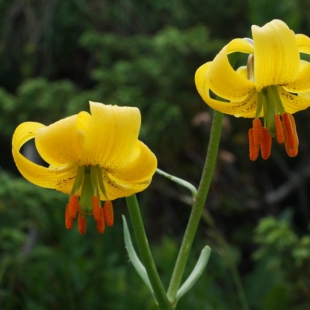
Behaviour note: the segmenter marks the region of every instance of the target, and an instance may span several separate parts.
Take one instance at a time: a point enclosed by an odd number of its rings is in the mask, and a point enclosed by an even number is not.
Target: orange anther
[[[105,226],[104,219],[101,219],[96,222],[97,231],[101,234],[105,231]]]
[[[70,213],[69,210],[69,202],[66,207],[65,214],[65,225],[67,229],[71,229],[73,227],[73,223],[74,219],[71,217],[69,213]]]
[[[293,157],[297,156],[298,153],[298,149],[286,149],[287,153],[289,156],[289,157]]]
[[[103,208],[105,220],[105,222],[107,226],[113,226],[114,222],[114,215],[113,206],[111,201],[106,201]]]
[[[261,122],[259,118],[254,118],[252,122],[253,126],[253,134],[254,144],[259,147],[261,145],[262,139],[262,127],[263,129]]]
[[[103,208],[100,208],[99,212],[99,216],[97,220],[96,221],[96,225],[98,232],[102,234],[104,232],[105,228],[105,221]]]
[[[85,234],[86,230],[86,217],[82,216],[79,212],[78,217],[78,229],[80,234],[83,235]]]
[[[290,157],[295,157],[298,153],[299,140],[298,138],[295,121],[293,116],[292,115],[288,113],[284,113],[282,118],[284,133],[284,140],[287,153]]]
[[[254,161],[258,158],[259,148],[254,142],[253,132],[253,128],[252,128],[248,130],[249,142],[249,152],[250,160]]]
[[[272,138],[270,134],[269,133],[267,128],[263,127],[262,130],[262,136],[261,151],[261,155],[263,159],[267,159],[270,157],[272,144]]]
[[[68,207],[69,205],[69,216],[73,219],[75,218],[79,209],[78,198],[78,196],[77,195],[74,195],[70,196],[69,202]]]
[[[101,209],[102,209],[100,205],[100,201],[98,197],[97,196],[93,196],[92,198],[93,208],[93,214],[95,221],[98,221],[99,220],[102,213],[101,214]]]
[[[279,114],[275,114],[274,119],[275,117],[276,133],[277,142],[280,144],[284,142],[284,136],[282,124],[280,117],[280,115]]]

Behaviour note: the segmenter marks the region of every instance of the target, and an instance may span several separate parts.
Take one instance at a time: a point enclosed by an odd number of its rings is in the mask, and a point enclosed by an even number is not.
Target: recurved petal
[[[132,107],[121,107],[109,105],[105,105],[100,103],[90,102],[91,115],[84,142],[84,155],[82,163],[84,165],[98,165],[109,170],[113,170],[120,166],[123,166],[131,156],[135,149],[141,124],[141,118],[139,109]]]
[[[116,181],[118,179],[122,183],[126,182],[127,183],[141,183],[147,182],[151,179],[155,172],[157,167],[157,161],[156,157],[146,145],[139,140],[136,144],[135,150],[124,165],[117,168],[110,172],[110,173]]]
[[[62,165],[67,163],[76,162],[82,158],[82,141],[87,123],[90,117],[90,115],[86,112],[81,112],[81,113],[60,120],[48,126],[41,128],[36,132],[35,139],[36,148],[43,159],[50,164],[55,165]]]
[[[245,98],[254,87],[254,83],[236,72],[230,65],[227,55],[234,52],[240,52],[249,54],[253,53],[253,45],[244,39],[235,39],[225,46],[218,54],[211,63],[209,62],[203,65],[197,70],[200,77],[196,82],[197,88],[198,88],[197,82],[202,81],[207,84],[212,91],[222,98],[233,101],[239,101]]]
[[[288,92],[282,87],[280,87],[279,90],[279,94],[283,105],[286,112],[290,114],[292,114],[301,110],[303,110],[309,107],[310,105],[310,98],[309,93],[308,93],[297,95],[292,94]]]
[[[246,66],[243,66],[239,67],[236,71],[238,74],[242,76],[246,79],[247,79],[247,73],[248,75],[247,71],[247,67]]]
[[[113,171],[107,171],[104,169],[102,169],[102,177],[104,181],[105,190],[107,195],[107,198],[101,192],[101,200],[113,200],[117,198],[126,197],[138,192],[142,191],[148,187],[155,172],[157,167],[157,160],[154,154],[150,151],[148,147],[140,141],[138,141],[135,150],[124,166],[117,169]]]
[[[116,178],[111,174],[104,172],[103,174],[103,178],[105,189],[107,196],[106,198],[100,191],[100,199],[103,200],[113,200],[119,198],[127,197],[131,195],[142,191],[148,187],[150,185],[151,179],[146,180],[143,182],[127,182]]]
[[[12,152],[14,160],[18,169],[23,176],[29,181],[37,185],[42,187],[56,189],[65,193],[69,193],[75,176],[76,171],[76,167],[71,165],[71,166],[54,167],[53,169],[43,167],[32,162],[22,155],[20,152],[21,147],[28,141],[34,138],[37,131],[45,127],[44,125],[39,123],[33,122],[25,122],[18,126],[15,131],[13,135],[12,144]]]
[[[310,73],[310,63],[304,64],[307,62],[303,61],[299,61],[302,63],[302,69],[298,74],[295,79],[295,80],[289,83],[284,86],[286,90],[291,91],[289,92],[297,93],[310,91],[310,77],[309,79]]]
[[[293,81],[298,73],[300,57],[295,35],[293,31],[289,29],[285,23],[279,20],[274,20],[261,27],[252,25],[252,31],[254,42],[254,72],[256,88],[259,93],[264,87],[274,85],[285,85]]]
[[[296,34],[296,40],[298,48],[301,53],[310,54],[310,38],[308,36],[301,34]]]
[[[210,93],[210,88],[207,82],[206,77],[204,73],[212,63],[210,62],[204,65],[203,64],[204,68],[200,67],[196,72],[195,79],[196,86],[198,91],[200,95],[203,99],[210,107],[223,113],[233,115],[237,117],[246,117],[251,118],[255,116],[257,105],[257,98],[255,89],[253,89],[249,92],[247,97],[243,100],[237,101],[226,102],[211,98]],[[240,69],[240,75],[242,75],[244,70]]]

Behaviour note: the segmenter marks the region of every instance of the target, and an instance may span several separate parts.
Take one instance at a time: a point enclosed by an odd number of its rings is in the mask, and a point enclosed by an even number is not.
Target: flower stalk
[[[143,264],[146,270],[158,304],[159,308],[162,310],[172,310],[173,308],[168,299],[159,276],[151,253],[145,231],[136,195],[133,195],[126,198],[126,201],[134,231],[137,243]]]
[[[209,189],[212,179],[217,157],[221,134],[223,114],[217,111],[214,111],[212,126],[208,149],[200,183],[198,189],[197,195],[190,216],[177,259],[168,290],[168,297],[172,304],[175,304],[176,300],[177,292],[180,286],[184,271],[199,222],[202,214]]]

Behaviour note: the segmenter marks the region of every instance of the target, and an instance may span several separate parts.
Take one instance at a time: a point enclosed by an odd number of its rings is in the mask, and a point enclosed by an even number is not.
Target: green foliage
[[[310,234],[299,236],[293,231],[291,223],[291,215],[286,213],[282,218],[278,219],[271,216],[262,219],[256,229],[254,239],[254,241],[260,246],[253,255],[254,260],[259,262],[256,275],[252,280],[265,279],[261,283],[260,301],[264,309],[268,310],[279,309],[308,309],[309,303],[310,255],[310,250],[309,246],[310,238]],[[255,297],[254,287],[252,293]],[[255,288],[258,287],[256,283]]]
[[[285,0],[280,2],[273,0],[260,0],[262,1],[249,0],[250,13],[251,21],[257,25],[261,25],[266,23],[275,18],[285,20],[289,27],[295,29],[299,27],[300,19],[300,15],[299,2],[297,1]],[[264,14],[261,13],[264,12]]]
[[[17,177],[11,153],[11,137],[17,125],[25,121],[36,121],[48,124],[66,116],[88,109],[88,100],[112,104],[138,106],[142,111],[142,123],[140,137],[157,155],[160,168],[197,185],[206,151],[212,114],[196,92],[194,81],[195,69],[212,58],[232,38],[250,36],[250,25],[260,25],[274,18],[281,18],[297,31],[310,35],[309,2],[304,0],[267,1],[241,0],[144,1],[134,0],[101,1],[69,0],[63,1],[15,0],[0,2],[1,23],[0,28],[0,136],[1,144],[0,173],[0,309],[96,309],[155,309],[149,292],[129,262],[124,246],[121,224],[121,214],[127,212],[122,201],[115,201],[116,225],[99,236],[89,220],[86,237],[79,236],[76,227],[70,232],[64,229],[64,209],[67,202],[65,195],[38,188]],[[260,160],[252,164],[248,159],[247,133],[251,121],[225,117],[217,169],[213,181],[207,207],[214,220],[202,223],[190,259],[186,276],[192,271],[200,251],[206,244],[211,245],[212,253],[207,268],[195,286],[178,302],[179,309],[241,309],[239,291],[232,270],[242,279],[250,308],[254,310],[293,309],[309,309],[309,260],[310,252],[308,192],[309,122],[310,113],[306,111],[295,116],[300,140],[300,155],[294,159],[285,158],[283,146],[273,146],[272,156],[268,162]],[[156,175],[148,191],[139,197],[153,253],[166,288],[178,250],[178,243],[188,219],[188,192]],[[294,217],[277,219],[283,208],[294,210]],[[277,193],[283,186],[288,189],[282,196]],[[270,202],[269,196],[277,198]]]
[[[134,269],[129,265],[122,238],[121,220],[119,216],[112,232],[107,229],[103,237],[96,232],[94,223],[88,220],[88,227],[87,238],[81,238],[75,226],[72,231],[67,231],[64,227],[64,212],[67,201],[65,195],[48,190],[36,188],[31,184],[23,180],[12,177],[2,172],[0,176],[5,185],[0,188],[0,248],[1,252],[0,261],[0,308],[5,309],[42,309],[48,304],[53,308],[83,309],[88,308],[95,308],[102,304],[102,309],[124,309],[123,304],[133,309],[145,308],[152,309],[148,305],[148,292],[141,287],[140,279],[137,279]]]
[[[193,59],[211,56],[223,44],[218,39],[203,46],[201,42],[207,41],[209,36],[208,29],[201,24],[183,31],[174,27],[167,27],[153,36],[145,35],[139,35],[128,37],[112,33],[104,35],[94,31],[86,33],[81,39],[81,44],[87,49],[96,51],[94,56],[98,64],[98,69],[94,70],[92,76],[98,83],[98,91],[97,98],[106,98],[105,103],[116,103],[122,105],[134,105],[139,107],[143,114],[143,127],[141,135],[143,139],[147,139],[150,146],[155,145],[165,133],[166,138],[159,151],[167,158],[173,149],[174,157],[178,152],[182,142],[188,140],[188,132],[182,131],[176,136],[170,128],[179,128],[183,125],[185,113],[189,113],[192,118],[198,106],[194,104],[200,98],[193,99],[191,94],[194,87],[193,75],[199,63],[189,61]]]

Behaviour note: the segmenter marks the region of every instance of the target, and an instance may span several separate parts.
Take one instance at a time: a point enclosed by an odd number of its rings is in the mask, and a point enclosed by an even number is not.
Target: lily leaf
[[[186,293],[188,292],[197,281],[203,272],[208,262],[210,256],[211,250],[210,246],[205,246],[202,250],[198,260],[192,272],[187,279],[179,289],[177,293],[176,300],[177,301]]]
[[[137,272],[149,289],[155,298],[154,292],[145,268],[141,261],[139,259],[137,255],[133,246],[131,238],[126,219],[123,215],[123,219],[124,237],[125,242],[125,246],[130,260]]]
[[[165,172],[164,171],[157,168],[156,171],[159,174],[182,186],[186,188],[191,192],[193,200],[195,200],[196,199],[197,191],[196,187],[189,182],[182,179],[174,176]]]

